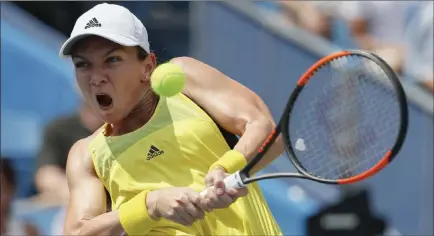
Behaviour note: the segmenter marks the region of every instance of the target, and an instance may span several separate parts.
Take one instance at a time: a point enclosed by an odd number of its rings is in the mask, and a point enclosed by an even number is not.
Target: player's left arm
[[[193,100],[199,105],[223,128],[232,133],[240,136],[240,141],[235,145],[234,149],[242,154],[248,161],[252,159],[262,144],[275,127],[275,123],[269,109],[258,95],[243,85],[233,80],[216,69],[204,63],[192,58],[184,57],[174,59],[170,62],[180,65],[187,75],[186,85],[183,93]],[[283,153],[284,147],[280,137],[278,137],[274,144],[259,163],[254,167],[253,172],[263,168]]]

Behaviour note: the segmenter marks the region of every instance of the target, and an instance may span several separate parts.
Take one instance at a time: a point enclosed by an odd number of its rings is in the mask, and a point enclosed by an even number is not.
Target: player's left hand
[[[203,196],[202,203],[204,207],[207,211],[212,211],[212,209],[217,209],[226,208],[234,202],[240,197],[246,196],[248,193],[247,188],[235,189],[231,188],[229,189],[225,188],[224,179],[228,175],[223,168],[218,167],[208,173],[205,178],[205,183],[207,188],[212,187],[207,193]]]

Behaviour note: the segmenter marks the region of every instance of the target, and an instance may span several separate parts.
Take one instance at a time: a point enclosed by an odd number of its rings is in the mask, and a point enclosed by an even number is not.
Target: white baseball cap
[[[66,57],[70,55],[72,46],[79,40],[87,36],[94,35],[107,39],[123,46],[139,46],[149,53],[150,49],[147,30],[138,18],[126,8],[118,5],[103,3],[95,6],[80,16],[77,20],[69,39],[62,46],[59,53],[61,57]]]

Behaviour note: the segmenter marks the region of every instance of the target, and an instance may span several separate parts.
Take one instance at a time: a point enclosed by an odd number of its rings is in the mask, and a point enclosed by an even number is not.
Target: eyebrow
[[[105,57],[109,55],[115,51],[121,50],[124,51],[126,50],[124,48],[120,46],[116,46],[105,53],[104,56]],[[83,56],[77,55],[71,55],[71,58],[74,59],[76,58],[85,60],[87,59]]]

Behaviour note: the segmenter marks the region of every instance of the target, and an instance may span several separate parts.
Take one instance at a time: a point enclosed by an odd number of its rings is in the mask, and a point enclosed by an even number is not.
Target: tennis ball
[[[158,95],[166,97],[171,97],[181,92],[185,85],[186,75],[180,66],[169,62],[162,64],[156,68],[153,72],[151,76],[151,87]]]

